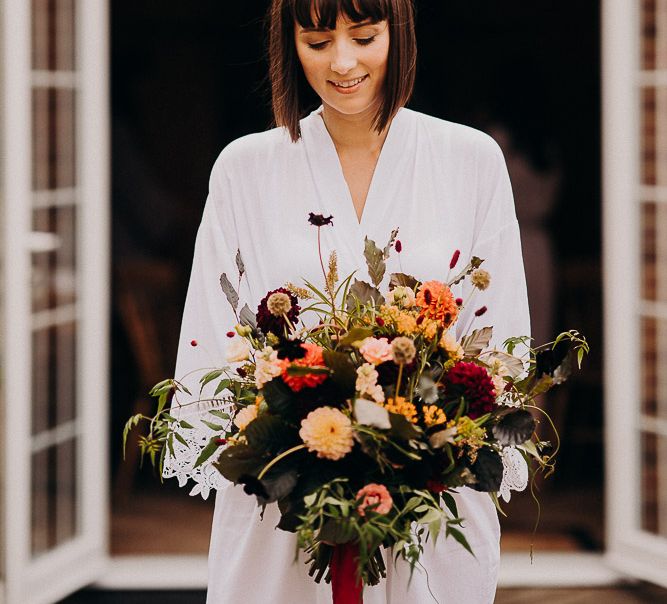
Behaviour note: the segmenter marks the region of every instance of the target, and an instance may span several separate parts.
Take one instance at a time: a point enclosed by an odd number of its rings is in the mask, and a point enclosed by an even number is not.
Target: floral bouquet
[[[238,314],[238,294],[225,273],[219,281],[239,321],[230,336],[227,359],[236,365],[208,371],[201,379],[200,400],[206,384],[215,384],[215,405],[205,423],[215,433],[195,463],[213,462],[220,474],[256,498],[260,507],[276,503],[281,515],[278,528],[296,533],[297,547],[306,553],[314,581],[332,581],[334,602],[360,602],[364,585],[376,585],[386,574],[383,548],[415,567],[427,541],[450,536],[471,552],[452,493],[464,486],[488,493],[498,506],[498,493],[504,494],[503,476],[505,467],[523,463],[526,487],[528,468],[553,471],[555,448],[537,438],[534,398],[564,380],[589,349],[586,340],[575,331],[564,332],[547,345],[531,349],[530,338],[519,335],[506,341],[502,350],[489,347],[493,327],[483,325],[456,339],[453,328],[467,301],[455,297],[451,288],[469,279],[473,292],[488,288],[491,277],[477,256],[457,272],[459,251],[452,256],[448,281],[420,281],[404,273],[391,273],[388,291],[379,291],[391,250],[402,251],[395,229],[383,250],[366,238],[364,254],[372,283],[338,277],[336,253],[332,252],[326,268],[319,248],[325,286],[321,289],[306,281],[303,288],[290,284],[266,294],[254,315],[246,305]],[[181,382],[170,378],[156,385],[151,393],[159,399],[155,417],[132,416],[123,436],[143,419],[150,421],[150,432],[139,440],[142,451],[161,463],[168,450],[173,455],[175,440],[187,447],[178,429],[193,427],[166,410],[167,401],[178,407],[181,394],[193,396]],[[332,217],[311,214],[309,220],[318,230],[318,249],[321,229],[332,224]],[[486,306],[474,311],[475,320],[482,320]],[[307,327],[301,319],[309,313],[315,319]]]

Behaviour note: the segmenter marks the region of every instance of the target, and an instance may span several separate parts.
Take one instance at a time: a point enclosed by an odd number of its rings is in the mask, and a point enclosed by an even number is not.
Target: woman
[[[358,269],[362,279],[364,236],[384,244],[393,228],[400,228],[401,270],[420,278],[445,279],[452,250],[485,258],[495,283],[483,294],[489,310],[486,324],[495,324],[495,341],[500,344],[508,335],[528,334],[529,322],[519,235],[508,176],[502,154],[493,140],[479,131],[404,109],[413,88],[416,48],[411,0],[273,0],[270,16],[270,54],[275,129],[241,138],[223,150],[212,171],[209,194],[197,240],[191,279],[184,315],[176,374],[181,377],[196,369],[224,364],[228,330],[236,321],[219,286],[219,274],[238,275],[237,249],[245,265],[239,295],[252,306],[269,291],[303,277],[317,284],[321,277],[316,245],[316,230],[306,222],[309,211],[333,216],[334,228],[322,229],[322,248],[337,251],[341,276]],[[254,499],[222,480],[213,467],[192,468],[198,452],[210,436],[191,410],[175,410],[196,427],[182,432],[191,445],[167,457],[164,475],[195,480],[194,494],[217,489],[210,553],[209,604],[232,603],[313,604],[331,602],[330,586],[314,584],[303,561],[294,563],[295,541],[293,534],[274,529],[279,517],[274,505],[267,508],[262,521]],[[474,558],[452,539],[425,546],[422,571],[417,570],[409,586],[409,567],[389,565],[387,581],[364,591],[365,604],[425,602],[480,604],[493,602],[499,561],[499,529],[496,511],[488,495],[463,488],[456,496]],[[300,120],[309,87],[320,99],[322,106]],[[387,274],[399,270],[397,253],[389,257]],[[461,316],[457,327],[462,332],[473,317]],[[195,392],[198,375],[190,376]]]

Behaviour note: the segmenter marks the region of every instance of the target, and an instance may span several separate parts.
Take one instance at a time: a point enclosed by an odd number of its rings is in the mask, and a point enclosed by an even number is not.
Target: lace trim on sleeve
[[[228,406],[222,405],[215,405],[191,414],[179,414],[172,410],[172,414],[179,420],[184,420],[194,427],[186,428],[177,423],[172,424],[172,430],[184,440],[186,445],[177,438],[173,437],[173,456],[168,447],[166,451],[162,474],[163,478],[177,478],[180,487],[184,487],[190,479],[194,484],[189,494],[193,496],[199,495],[206,500],[212,490],[224,489],[231,484],[220,473],[213,465],[218,458],[222,447],[202,464],[195,467],[196,462],[204,448],[208,445],[211,439],[220,433],[203,424],[201,420],[206,417],[206,411],[214,409],[226,411]],[[222,423],[219,418],[210,415],[209,420],[217,424]]]
[[[528,466],[522,454],[514,447],[506,447],[501,451],[501,456],[503,464],[503,475],[501,484],[499,494],[505,502],[509,502],[511,497],[511,491],[523,491],[527,487],[528,481]]]

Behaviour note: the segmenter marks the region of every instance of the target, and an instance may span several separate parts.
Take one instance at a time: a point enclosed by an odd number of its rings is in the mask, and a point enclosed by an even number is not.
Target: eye
[[[373,42],[375,41],[376,35],[366,38],[355,38],[355,41],[360,45],[365,46],[369,45]]]
[[[308,43],[309,48],[313,49],[314,50],[322,50],[325,46],[327,43],[327,41],[321,41],[323,42],[312,43]]]

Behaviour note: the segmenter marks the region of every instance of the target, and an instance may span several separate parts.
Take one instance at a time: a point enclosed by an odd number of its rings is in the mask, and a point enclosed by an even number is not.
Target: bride
[[[222,151],[212,170],[208,196],[196,242],[190,283],[184,311],[176,371],[177,379],[205,367],[220,366],[232,360],[226,333],[237,322],[220,287],[220,274],[239,275],[241,303],[254,307],[267,291],[305,278],[316,284],[321,277],[308,212],[332,215],[334,227],[322,231],[323,250],[337,250],[341,275],[357,270],[364,279],[364,237],[383,242],[397,226],[402,244],[399,270],[395,253],[387,262],[387,274],[401,270],[418,278],[445,279],[452,250],[484,258],[495,281],[484,294],[496,345],[512,334],[529,334],[529,317],[518,227],[506,165],[498,145],[483,132],[406,109],[415,79],[416,49],[412,0],[273,0],[270,9],[270,71],[275,129],[237,139]],[[295,536],[275,528],[279,518],[276,506],[268,506],[262,520],[254,498],[222,479],[210,462],[194,469],[194,461],[211,436],[200,419],[207,409],[175,406],[173,413],[194,427],[180,432],[190,446],[177,445],[165,460],[164,475],[194,484],[193,495],[217,491],[209,557],[208,604],[315,604],[331,602],[330,586],[313,582],[302,559],[295,562]],[[464,488],[455,495],[474,557],[451,539],[428,543],[412,581],[407,564],[388,565],[388,579],[364,592],[365,604],[418,602],[488,604],[494,600],[499,562],[499,522],[489,495]],[[188,375],[190,390],[196,393],[201,373]],[[463,313],[457,324],[461,334],[472,317]],[[306,106],[317,95],[320,106],[308,113]]]

